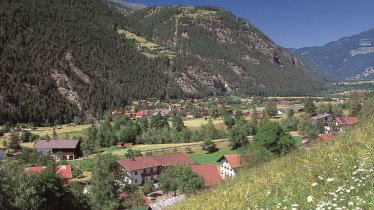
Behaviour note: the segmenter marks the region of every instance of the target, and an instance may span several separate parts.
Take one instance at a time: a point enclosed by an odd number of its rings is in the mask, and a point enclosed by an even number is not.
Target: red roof
[[[205,164],[201,165],[192,165],[192,171],[197,174],[203,177],[205,182],[205,186],[209,186],[220,183],[222,180],[218,170],[215,164]]]
[[[71,167],[70,165],[60,165],[62,166],[57,166],[56,173],[57,174],[64,178],[65,179],[69,179],[73,178]]]
[[[239,154],[228,154],[230,155],[225,155],[218,160],[219,161],[221,161],[223,157],[224,158],[225,158],[233,169],[238,168],[240,168],[241,167],[240,160],[241,155]]]
[[[154,157],[163,167],[172,166],[182,165],[189,164],[194,164],[194,162],[186,155],[183,153],[180,152],[176,153],[170,154]]]
[[[140,157],[130,158],[123,160],[117,160],[118,163],[127,170],[130,171],[132,171],[147,168],[162,166],[161,165],[155,158],[151,157],[142,156]]]
[[[335,119],[338,124],[341,125],[353,125],[358,123],[358,118],[356,117],[347,117],[349,118],[343,117],[336,117]]]
[[[61,176],[62,178],[67,179],[71,179],[73,177],[70,165],[61,165],[56,167],[56,174]],[[43,166],[37,166],[33,167],[30,167],[26,169],[28,171],[34,173],[41,173],[47,167]]]
[[[326,141],[330,140],[334,138],[334,135],[330,134],[322,134],[324,135],[320,135],[319,137],[321,140],[325,140]]]

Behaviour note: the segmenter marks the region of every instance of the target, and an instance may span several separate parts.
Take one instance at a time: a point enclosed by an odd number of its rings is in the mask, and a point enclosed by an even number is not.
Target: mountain
[[[206,95],[216,94],[283,95],[293,95],[303,93],[311,93],[319,89],[323,83],[322,79],[299,59],[292,55],[289,51],[278,46],[246,20],[236,17],[231,13],[215,7],[152,7],[125,13],[124,17],[127,26],[122,32],[129,38],[133,38],[135,33],[138,37],[134,38],[140,50],[147,54],[158,54],[166,49],[176,53],[175,57],[170,58],[173,64],[172,71],[168,73],[173,77],[182,88],[185,93],[192,94],[202,93]],[[161,50],[154,50],[142,43],[142,38],[158,46],[163,46]]]
[[[327,70],[328,73],[336,75],[339,80],[357,80],[374,79],[374,29],[369,30],[349,37],[345,37],[320,47],[309,47],[297,49],[293,49],[292,52],[296,55]]]
[[[236,17],[222,9],[207,7],[156,7],[133,10],[119,5],[119,1],[87,0],[38,0],[0,1],[0,79],[1,83],[0,96],[0,123],[33,122],[39,124],[43,122],[69,122],[76,116],[101,117],[106,110],[125,106],[129,100],[149,97],[166,98],[189,97],[200,97],[229,94],[274,95],[286,95],[309,94],[318,91],[324,82],[321,78],[285,49],[280,48],[247,21]]]
[[[146,5],[142,4],[126,2],[119,0],[108,0],[108,3],[111,5],[121,9],[127,10],[131,10],[142,9],[146,8]]]

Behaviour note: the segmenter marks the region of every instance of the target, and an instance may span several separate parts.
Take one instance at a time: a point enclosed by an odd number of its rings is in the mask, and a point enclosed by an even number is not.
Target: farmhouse
[[[60,152],[65,156],[67,160],[73,160],[79,157],[80,153],[79,142],[78,140],[36,140],[34,144],[34,149],[38,152],[49,154],[55,159],[59,159],[58,158],[56,154]]]
[[[322,114],[321,114],[311,117],[312,123],[313,125],[317,125],[320,122],[322,122],[324,127],[325,133],[331,133],[332,131],[332,127],[334,119],[333,115],[332,115],[328,113],[324,113]]]
[[[178,152],[178,153],[171,154],[155,157],[142,156],[140,157],[130,158],[123,160],[119,160],[117,161],[123,168],[126,174],[126,179],[124,180],[130,184],[139,185],[143,183],[147,180],[153,183],[161,172],[163,168],[170,166],[177,166],[187,164],[193,164],[193,161],[187,156],[183,153]]]
[[[339,132],[344,132],[347,128],[348,127],[358,123],[358,118],[356,117],[347,117],[349,118],[343,117],[336,117],[335,119],[335,123],[336,127]]]
[[[70,165],[61,165],[56,167],[56,174],[66,181],[73,178],[71,167]],[[46,169],[46,167],[44,166],[37,166],[33,167],[30,167],[26,168],[26,171],[32,173],[41,173],[42,171]]]
[[[204,178],[205,186],[208,187],[212,186],[212,185],[221,183],[222,181],[222,179],[218,170],[215,164],[203,164],[201,165],[192,165],[191,167],[193,172],[199,175]]]
[[[241,167],[240,158],[241,157],[240,154],[231,154],[229,155],[225,155],[220,158],[217,162],[221,163],[220,164],[220,174],[222,179],[230,178],[234,177],[237,173],[239,168]]]

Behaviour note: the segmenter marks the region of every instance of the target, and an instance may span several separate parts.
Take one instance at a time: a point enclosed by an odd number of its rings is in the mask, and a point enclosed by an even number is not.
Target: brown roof
[[[231,167],[231,168],[236,169],[234,168],[239,168],[241,167],[240,160],[241,155],[239,154],[228,154],[230,155],[225,155],[221,157],[218,161],[221,161],[224,157],[227,160]]]
[[[75,149],[77,146],[79,142],[78,140],[36,140],[34,144],[34,148],[41,149]]]
[[[204,164],[200,165],[192,165],[192,171],[197,174],[203,177],[205,182],[205,186],[209,186],[222,182],[222,180],[218,170],[215,164]]]
[[[142,169],[146,168],[157,167],[162,165],[154,158],[152,157],[142,156],[140,157],[130,158],[123,160],[117,160],[118,163],[127,170],[130,171]]]
[[[176,153],[170,154],[154,157],[163,167],[172,166],[182,165],[189,164],[194,164],[194,162],[186,155],[183,153],[180,152]]]

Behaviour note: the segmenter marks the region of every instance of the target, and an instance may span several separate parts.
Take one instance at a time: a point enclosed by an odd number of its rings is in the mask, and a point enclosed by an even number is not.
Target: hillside
[[[131,42],[117,33],[117,27],[124,27],[123,21],[117,11],[100,0],[62,1],[54,0],[50,1],[16,0],[16,1],[0,1],[0,61],[0,124],[7,122],[33,122],[38,124],[45,121],[53,122],[57,119],[61,122],[70,122],[74,116],[88,116],[99,117],[105,111],[114,107],[120,107],[126,105],[129,97],[142,98],[151,96],[160,97],[170,88],[169,95],[180,95],[179,87],[163,73],[169,68],[169,62],[167,58],[148,59],[136,50],[136,46]]]
[[[228,181],[223,184],[204,191],[190,198],[185,202],[174,207],[173,209],[287,209],[293,208],[298,209],[374,209],[374,132],[374,98],[372,97],[367,103],[360,118],[361,122],[346,133],[339,136],[330,143],[319,142],[311,148],[301,148],[284,157],[279,158],[263,165],[250,169],[245,169],[233,180]]]
[[[125,106],[129,100],[151,97],[164,98],[192,97],[233,94],[270,95],[285,95],[308,94],[318,91],[323,83],[322,79],[305,66],[302,61],[291,55],[288,51],[277,46],[248,22],[220,9],[206,7],[202,8],[182,7],[145,8],[141,5],[127,4],[120,1],[86,0],[78,1],[16,0],[0,2],[0,78],[1,82],[0,99],[0,123],[32,122],[38,124],[45,122],[71,122],[74,116],[99,117],[107,110]]]
[[[292,50],[294,54],[304,59],[316,64],[325,69],[331,74],[338,75],[340,80],[366,80],[374,78],[374,29],[372,29],[349,37],[345,37],[320,47],[309,47]]]
[[[172,61],[174,65],[171,73],[184,92],[193,95],[199,93],[204,95],[241,93],[255,95],[263,94],[272,95],[293,95],[303,93],[311,93],[317,91],[323,82],[321,78],[312,71],[299,59],[286,50],[279,47],[246,20],[236,17],[229,12],[213,7],[153,7],[126,13],[124,17],[126,21],[126,30],[178,53]]]

